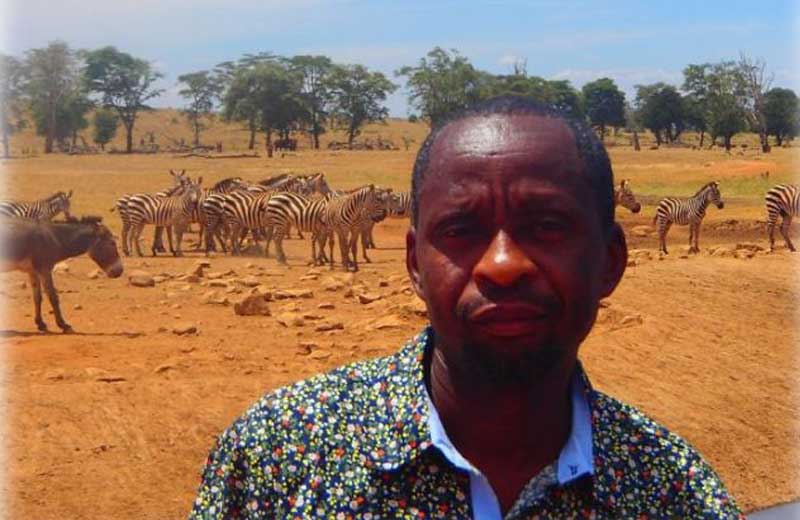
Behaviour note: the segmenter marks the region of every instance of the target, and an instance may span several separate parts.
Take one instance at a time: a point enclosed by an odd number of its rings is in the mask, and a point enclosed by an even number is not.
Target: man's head
[[[604,148],[585,124],[565,117],[554,110],[521,98],[504,97],[491,100],[455,115],[432,132],[418,154],[412,181],[412,225],[407,238],[407,264],[415,289],[426,302],[438,345],[451,367],[505,383],[539,377],[557,365],[571,365],[596,316],[598,300],[612,292],[622,276],[627,258],[624,236],[614,221],[612,172]]]

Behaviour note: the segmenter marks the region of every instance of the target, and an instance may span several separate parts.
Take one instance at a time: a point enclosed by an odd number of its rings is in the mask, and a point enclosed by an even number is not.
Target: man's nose
[[[476,279],[482,279],[498,286],[510,286],[518,282],[521,278],[535,274],[537,268],[535,264],[506,232],[500,231],[495,236],[487,249],[472,271]]]

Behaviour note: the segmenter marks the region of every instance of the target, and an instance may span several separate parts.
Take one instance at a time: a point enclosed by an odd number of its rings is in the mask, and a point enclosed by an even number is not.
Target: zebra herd
[[[278,263],[287,264],[282,242],[295,227],[302,239],[302,232],[311,233],[311,264],[334,263],[333,244],[338,238],[343,268],[358,271],[357,246],[360,237],[363,257],[368,263],[367,248],[373,248],[372,227],[387,217],[403,217],[409,214],[410,196],[370,184],[350,191],[331,190],[322,173],[299,176],[284,174],[254,183],[236,177],[226,178],[208,189],[201,189],[202,177],[194,181],[183,172],[170,171],[174,184],[158,193],[126,195],[118,199],[113,209],[119,213],[122,223],[122,251],[129,256],[134,248],[141,257],[140,239],[143,227],[148,223],[157,227],[151,251],[154,256],[164,248],[160,245],[161,227],[166,229],[171,251],[177,256],[182,255],[181,240],[191,223],[200,225],[200,244],[204,239],[206,255],[218,247],[227,253],[228,247],[234,255],[241,254],[243,241],[249,232],[257,246],[260,239],[266,240],[265,253],[268,257],[270,244],[274,240]],[[330,252],[325,254],[326,243]]]
[[[334,264],[334,242],[338,239],[342,266],[347,270],[358,270],[357,249],[360,239],[363,259],[368,262],[367,249],[375,247],[372,231],[375,224],[388,217],[402,218],[410,216],[411,198],[409,192],[396,193],[389,189],[368,185],[349,191],[331,190],[322,173],[307,175],[282,174],[253,184],[237,176],[224,179],[207,189],[202,188],[202,177],[192,180],[184,170],[177,172],[170,170],[172,184],[158,193],[125,195],[119,198],[112,210],[118,213],[122,223],[122,250],[127,256],[134,250],[143,257],[140,245],[143,229],[148,224],[156,226],[151,253],[165,252],[160,240],[166,228],[170,251],[177,256],[182,255],[182,237],[192,223],[200,224],[200,245],[207,254],[218,249],[241,255],[243,242],[249,232],[256,245],[265,239],[265,255],[269,256],[270,243],[274,240],[278,263],[287,264],[282,242],[294,227],[302,239],[305,232],[311,235],[311,262],[315,265]],[[708,182],[689,199],[663,198],[657,205],[653,223],[658,232],[660,252],[667,254],[666,235],[673,224],[690,226],[690,253],[699,252],[699,230],[708,206],[724,207],[718,182]],[[779,229],[789,250],[796,251],[788,233],[793,217],[800,214],[800,185],[779,184],[766,192],[767,230],[770,251],[774,250],[774,233],[780,219]],[[63,212],[68,219],[72,190],[67,193],[60,191],[46,198],[31,202],[0,200],[0,215],[48,221]],[[614,204],[638,213],[641,209],[626,179],[614,188]]]

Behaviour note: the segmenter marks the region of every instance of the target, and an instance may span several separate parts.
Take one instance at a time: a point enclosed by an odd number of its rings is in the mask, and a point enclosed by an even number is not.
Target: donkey
[[[72,333],[73,329],[64,319],[59,304],[59,298],[53,282],[52,271],[55,264],[67,258],[78,256],[88,251],[89,256],[111,278],[118,278],[124,270],[112,233],[106,226],[102,225],[100,217],[85,217],[80,220],[73,219],[63,222],[34,221],[14,218],[0,218],[0,271],[20,270],[28,273],[33,291],[35,311],[35,322],[39,331],[46,332],[48,327],[42,319],[41,306],[43,285],[53,309],[57,325],[66,333]]]

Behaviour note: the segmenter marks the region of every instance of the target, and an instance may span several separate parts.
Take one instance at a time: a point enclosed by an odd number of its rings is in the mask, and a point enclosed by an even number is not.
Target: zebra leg
[[[354,272],[358,271],[357,256],[357,250],[359,234],[354,232],[351,235],[349,242],[349,249],[352,256],[352,260],[351,265]]]
[[[369,247],[369,237],[371,230],[368,224],[366,228],[362,228],[359,234],[362,247],[362,254],[365,262],[371,263],[371,261],[367,255],[367,250]],[[354,258],[356,253],[354,251]]]
[[[166,252],[163,243],[163,226],[156,226],[154,232],[153,247],[154,251],[161,252]]]
[[[787,247],[790,251],[795,252],[796,250],[789,236],[788,230],[789,231],[792,220],[791,215],[786,215],[783,219],[780,229],[782,235],[785,241]]]
[[[133,225],[132,238],[137,254],[140,257],[144,256],[141,250],[141,235],[144,227],[144,223],[138,223]]]
[[[181,245],[182,239],[184,232],[189,229],[189,225],[184,223],[177,223],[174,227],[175,236],[176,242],[176,250],[173,254],[173,256],[179,257],[183,256],[182,251]]]
[[[659,222],[659,228],[658,226],[659,233],[660,251],[666,255],[668,253],[666,245],[666,236],[668,231],[672,224],[670,223]]]
[[[767,230],[769,242],[769,251],[772,252],[774,251],[774,237],[775,221],[767,221]]]
[[[121,237],[121,241],[123,252],[125,256],[130,256],[129,240],[129,236],[130,226],[128,222],[123,222],[122,224]]]
[[[699,222],[695,225],[694,234],[694,244],[692,249],[690,252],[694,253],[698,253],[700,252],[699,245],[699,232],[701,223]]]
[[[277,262],[283,265],[287,265],[285,254],[283,250],[282,243],[284,236],[284,229],[279,228],[275,231],[274,236],[276,251]]]
[[[29,273],[29,278],[32,289],[35,313],[35,322],[39,331],[43,332],[47,332],[47,324],[42,320],[41,307],[42,301],[41,286],[38,273],[34,271],[35,272]]]
[[[269,258],[270,256],[269,252],[270,248],[270,244],[274,237],[276,244],[276,251],[278,247],[277,238],[275,235],[274,226],[268,226],[262,229],[264,235],[265,243],[264,254],[265,258]],[[288,239],[288,229],[286,235]],[[276,254],[280,255],[282,253],[278,252]]]
[[[346,272],[349,266],[347,234],[346,229],[343,233],[341,230],[337,230],[337,236],[339,240],[339,248],[340,250],[342,266]],[[333,268],[333,255],[331,255],[331,268]]]
[[[73,331],[72,327],[65,321],[61,312],[58,295],[53,283],[52,272],[48,271],[41,276],[44,282],[44,286],[48,296],[51,306],[53,309],[57,325],[62,329],[63,333],[72,333]]]

